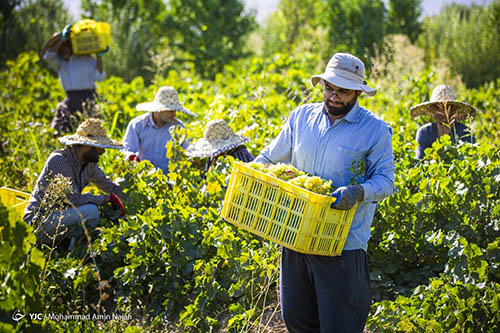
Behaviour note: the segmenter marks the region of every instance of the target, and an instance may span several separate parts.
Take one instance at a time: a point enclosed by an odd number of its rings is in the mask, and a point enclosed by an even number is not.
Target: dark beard
[[[330,115],[335,116],[343,116],[347,114],[353,107],[358,99],[355,96],[352,100],[345,105],[341,106],[329,106],[326,101],[324,104],[326,110]]]
[[[84,160],[88,163],[98,163],[98,162],[100,155],[97,151],[95,147],[92,147],[89,151],[85,152],[83,156]]]

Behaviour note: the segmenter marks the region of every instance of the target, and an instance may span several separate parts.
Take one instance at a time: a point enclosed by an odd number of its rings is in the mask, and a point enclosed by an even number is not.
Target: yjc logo
[[[13,313],[12,318],[13,320],[17,322],[18,322],[26,316],[17,310]]]

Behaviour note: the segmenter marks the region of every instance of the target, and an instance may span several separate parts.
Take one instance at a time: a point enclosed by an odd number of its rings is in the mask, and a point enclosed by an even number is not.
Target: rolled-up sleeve
[[[392,145],[392,130],[390,126],[384,125],[380,132],[380,135],[370,151],[368,153],[366,158],[367,164],[367,180],[361,184],[365,192],[364,199],[366,201],[380,201],[392,194],[394,190],[394,170],[395,172],[394,159]]]
[[[121,187],[113,183],[111,179],[107,177],[99,166],[95,165],[92,171],[89,175],[89,182],[93,183],[101,190],[109,194],[117,194],[121,199],[125,199],[126,197],[121,188]]]
[[[60,67],[63,60],[57,55],[57,53],[47,50],[43,56],[43,59],[47,62],[50,67],[57,71],[59,71]]]
[[[132,155],[138,155],[139,147],[140,143],[139,140],[139,136],[137,132],[136,125],[136,123],[132,121],[128,125],[122,141],[123,147],[124,145],[123,153],[124,153],[126,158],[127,158]]]
[[[104,68],[102,72],[100,72],[96,69],[98,68],[95,68],[94,73],[94,80],[98,82],[100,82],[104,80],[106,75],[105,76],[105,72]]]

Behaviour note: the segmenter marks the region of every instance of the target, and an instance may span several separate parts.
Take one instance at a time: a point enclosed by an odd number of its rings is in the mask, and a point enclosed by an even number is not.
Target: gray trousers
[[[284,248],[282,252],[280,283],[280,294],[283,319],[287,328],[290,333],[301,333],[314,332],[329,333],[336,332],[362,332],[367,319],[371,303],[371,293],[366,254],[364,250],[357,250],[343,251],[341,256],[334,257],[303,254]]]
[[[97,206],[93,204],[86,204],[75,208],[77,209],[69,208],[54,212],[45,219],[38,234],[39,241],[43,244],[51,245],[55,236],[56,238],[55,243],[66,237],[78,237],[83,235],[82,220],[84,221],[86,227],[90,230],[96,227],[99,222],[99,211]]]

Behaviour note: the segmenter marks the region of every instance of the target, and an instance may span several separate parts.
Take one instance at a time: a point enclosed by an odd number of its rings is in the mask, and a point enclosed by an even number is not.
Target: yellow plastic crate
[[[24,210],[28,203],[30,196],[30,194],[20,191],[12,189],[5,187],[0,187],[0,197],[2,202],[4,206],[15,209],[18,214],[22,217],[24,214]]]
[[[239,227],[283,246],[301,253],[332,256],[340,255],[344,246],[357,205],[349,210],[339,210],[330,208],[330,204],[336,200],[331,197],[314,193],[292,184],[288,183],[257,170],[253,169],[242,163],[235,161],[233,167],[230,180],[224,201],[221,216],[227,221]]]
[[[70,36],[73,52],[78,55],[85,55],[105,51],[107,46],[111,46],[110,24],[103,22],[99,22],[89,19],[85,19],[78,22],[71,27]]]

